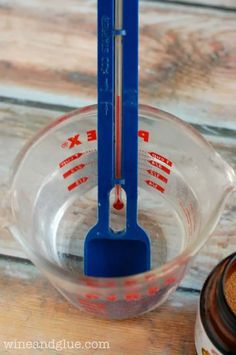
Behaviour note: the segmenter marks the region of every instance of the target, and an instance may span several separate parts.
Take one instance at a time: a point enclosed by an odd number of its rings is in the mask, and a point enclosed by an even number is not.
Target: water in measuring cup
[[[33,225],[36,242],[40,244],[40,250],[44,250],[45,255],[50,260],[72,273],[83,274],[83,261],[84,239],[90,227],[96,223],[97,217],[97,195],[96,174],[94,171],[96,164],[96,151],[91,151],[86,159],[87,168],[85,177],[83,170],[83,159],[72,166],[77,166],[72,175],[69,183],[66,177],[67,189],[57,189],[58,180],[62,176],[57,171],[48,178],[43,185],[38,195],[35,207],[34,221]],[[189,237],[182,217],[179,212],[167,198],[163,198],[163,195],[158,188],[153,189],[146,181],[153,181],[150,176],[144,173],[143,167],[146,163],[146,155],[143,153],[139,167],[139,179],[141,182],[139,188],[139,199],[138,204],[139,208],[138,217],[139,224],[148,231],[151,240],[152,268],[156,268],[171,260],[182,252],[188,242]],[[118,210],[113,207],[113,202],[115,198],[115,189],[111,194],[110,226],[115,230],[120,230],[125,224],[125,209]],[[62,174],[69,174],[68,166],[65,173],[64,169]],[[155,173],[157,167],[151,167]],[[68,199],[68,190],[72,193]],[[36,237],[40,234],[41,238]],[[166,174],[162,171],[163,176]]]

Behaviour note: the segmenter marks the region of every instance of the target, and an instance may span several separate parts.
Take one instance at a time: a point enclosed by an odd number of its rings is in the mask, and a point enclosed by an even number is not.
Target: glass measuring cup
[[[12,217],[8,229],[21,244],[30,258],[68,300],[79,308],[104,318],[127,318],[141,314],[157,307],[174,291],[181,281],[192,258],[206,241],[216,224],[227,197],[235,188],[236,180],[234,171],[192,127],[173,116],[154,108],[141,105],[139,109],[139,213],[138,220],[151,237],[152,263],[152,271],[124,278],[99,278],[85,277],[83,273],[83,248],[84,238],[89,228],[95,224],[97,216],[97,134],[96,130],[97,116],[97,106],[89,106],[64,115],[37,134],[20,153],[16,161],[12,178],[10,193]],[[125,219],[125,211],[113,208],[114,191],[111,191],[111,219],[110,224],[113,229],[119,229]]]

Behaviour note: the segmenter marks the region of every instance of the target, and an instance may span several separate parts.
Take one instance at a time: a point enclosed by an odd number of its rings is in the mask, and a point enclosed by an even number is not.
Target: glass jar
[[[199,355],[236,355],[236,312],[235,308],[236,302],[236,285],[235,281],[236,269],[236,252],[222,261],[216,266],[208,277],[204,285],[201,293],[195,331],[195,342],[197,353]],[[229,286],[228,282],[234,283]],[[230,292],[229,296],[227,292]]]

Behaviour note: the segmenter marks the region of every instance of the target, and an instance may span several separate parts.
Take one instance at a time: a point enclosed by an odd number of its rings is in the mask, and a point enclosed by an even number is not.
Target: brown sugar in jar
[[[200,297],[199,308],[195,330],[195,342],[197,353],[199,355],[236,355],[236,252],[225,259],[215,267],[205,282]]]
[[[236,315],[236,264],[235,266],[235,270],[232,270],[232,272],[229,276],[225,283],[224,291],[227,303],[235,315]]]

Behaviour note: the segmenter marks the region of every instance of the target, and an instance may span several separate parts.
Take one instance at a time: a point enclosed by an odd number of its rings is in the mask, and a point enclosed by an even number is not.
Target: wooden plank
[[[234,95],[236,78],[236,13],[223,12],[182,6],[166,5],[156,2],[143,2],[141,8],[140,25],[141,29],[140,68],[140,86],[141,102],[156,105],[191,122],[201,122],[226,127],[235,127],[236,100]],[[53,0],[49,3],[44,0],[8,0],[0,0],[0,25],[2,49],[0,56],[0,75],[1,79],[0,96],[12,96],[23,95],[21,88],[24,87],[26,99],[28,95],[38,101],[46,100],[48,95],[50,102],[58,103],[58,95],[60,95],[60,102],[68,104],[83,100],[96,101],[96,1],[76,0],[68,0],[66,8],[62,0]]]
[[[0,260],[0,280],[1,286],[0,309],[1,313],[0,324],[0,354],[8,353],[4,348],[4,341],[41,341],[48,342],[54,340],[58,343],[64,339],[69,342],[80,341],[84,347],[85,342],[100,341],[105,341],[109,343],[109,350],[97,349],[96,354],[104,354],[108,353],[125,355],[134,354],[157,355],[194,355],[194,327],[198,297],[196,294],[177,292],[160,308],[135,319],[120,321],[113,321],[96,319],[76,309],[63,299],[59,294],[38,272],[33,266]],[[94,354],[92,350],[81,351],[69,349],[65,349],[59,352],[52,349],[41,350],[43,354]],[[14,353],[18,355],[25,354],[35,354],[39,352],[32,350],[15,350]]]
[[[3,227],[7,223],[9,216],[7,193],[7,183],[11,165],[17,154],[25,143],[37,130],[50,122],[58,116],[62,112],[3,103],[0,103],[0,237],[0,254],[22,257],[26,257],[20,246],[9,234]],[[232,252],[236,250],[236,192],[229,199],[225,210],[217,227],[209,241],[202,250],[194,262],[182,284],[183,286],[196,289],[200,289],[204,280],[211,269],[221,259]],[[220,154],[236,169],[236,140],[212,135],[207,137],[213,144]]]
[[[234,9],[236,8],[236,1],[234,0],[173,0],[168,0],[166,1],[173,2],[179,2],[183,4],[185,3],[190,4],[194,6],[196,4],[208,6],[212,6],[214,7]]]

